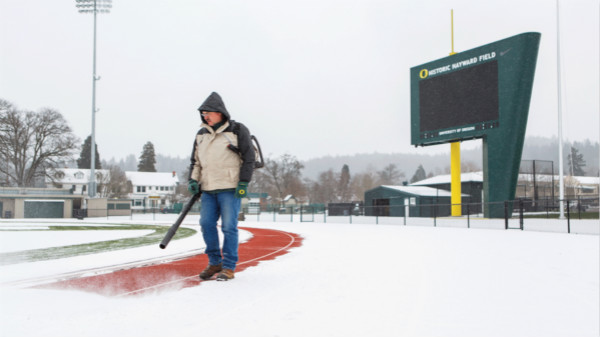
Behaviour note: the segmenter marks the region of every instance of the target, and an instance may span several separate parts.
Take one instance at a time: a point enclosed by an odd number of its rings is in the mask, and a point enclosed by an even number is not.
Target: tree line
[[[91,136],[87,137],[83,143],[77,138],[60,112],[51,108],[43,108],[38,111],[21,110],[8,101],[0,99],[0,186],[36,187],[44,187],[46,180],[54,181],[56,177],[56,169],[66,167],[66,163],[72,162],[78,151],[77,168],[89,169],[91,161]],[[364,192],[380,185],[398,185],[423,180],[434,173],[427,173],[421,164],[409,180],[396,164],[391,163],[381,169],[369,168],[357,173],[351,172],[351,167],[345,163],[340,168],[321,171],[315,178],[303,178],[304,164],[291,154],[285,154],[277,158],[265,158],[265,168],[255,171],[253,180],[250,185],[250,191],[267,193],[277,200],[283,200],[288,194],[312,203],[350,202],[363,199]],[[123,168],[115,162],[105,167],[110,172],[108,180],[100,182],[99,188],[103,186],[107,197],[122,197],[131,192],[131,187],[128,183]],[[573,145],[566,152],[566,173],[572,175],[585,175],[586,162],[581,152]],[[141,172],[156,172],[157,158],[153,145],[149,140],[143,147],[137,162],[137,170]],[[100,157],[98,144],[96,144],[95,161],[97,169],[102,169],[102,162]],[[180,177],[187,177],[186,166],[168,169],[168,171],[184,172]],[[177,190],[181,196],[185,195],[185,183]],[[463,168],[464,173],[475,169],[467,164]]]
[[[285,154],[278,158],[266,158],[264,169],[256,170],[249,188],[250,192],[257,192],[268,193],[276,204],[290,195],[306,202],[319,204],[336,203],[344,203],[363,200],[364,192],[380,185],[401,185],[425,179],[427,175],[422,164],[407,182],[405,173],[399,170],[396,164],[391,163],[380,170],[369,170],[352,175],[349,165],[345,164],[338,170],[331,169],[321,172],[316,179],[303,178],[302,173],[304,166],[297,158],[289,154]]]
[[[60,175],[58,169],[66,167],[66,163],[72,162],[79,149],[79,157],[76,161],[78,169],[91,169],[91,136],[87,137],[85,141],[80,145],[80,139],[76,137],[62,114],[57,110],[50,108],[43,108],[37,111],[23,110],[18,108],[7,100],[0,99],[0,186],[11,187],[45,187],[48,180],[54,182]],[[110,171],[109,178],[100,181],[99,188],[108,186],[108,197],[121,197],[130,192],[128,188],[125,174],[117,165],[111,165],[105,169]],[[150,141],[143,146],[138,165],[138,172],[156,172],[156,163],[154,147]],[[96,143],[95,160],[95,169],[102,169],[98,147]]]

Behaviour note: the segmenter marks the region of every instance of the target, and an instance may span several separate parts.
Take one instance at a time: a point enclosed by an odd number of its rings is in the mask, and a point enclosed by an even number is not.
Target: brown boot
[[[234,278],[234,271],[230,269],[223,269],[217,276],[216,280],[219,281],[226,281],[230,280]]]
[[[200,273],[199,277],[203,280],[207,280],[211,278],[214,275],[222,271],[222,264],[217,264],[219,265],[209,265]]]

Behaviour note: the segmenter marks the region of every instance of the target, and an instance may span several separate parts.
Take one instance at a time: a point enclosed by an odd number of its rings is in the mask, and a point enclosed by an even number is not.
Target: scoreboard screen
[[[473,125],[479,129],[498,125],[498,66],[497,61],[492,61],[454,72],[423,80],[419,82],[420,120],[420,131],[425,137],[430,130],[443,130],[465,125]]]
[[[531,92],[528,88],[532,79],[529,75],[529,69],[536,64],[532,56],[536,55],[539,33],[524,33],[411,68],[411,145],[424,146],[484,137],[491,132],[500,131],[523,117],[514,114],[518,111],[527,111],[527,106],[514,105],[528,103]]]

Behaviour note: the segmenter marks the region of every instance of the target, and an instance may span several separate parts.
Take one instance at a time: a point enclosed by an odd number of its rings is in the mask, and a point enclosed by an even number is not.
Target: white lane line
[[[123,293],[116,295],[116,297],[126,296],[140,292],[157,288],[171,284],[181,282],[190,279],[194,279],[199,277],[196,275],[194,276],[190,276],[170,281],[157,284],[152,286],[139,289]],[[295,237],[286,232],[277,230],[273,230],[287,235],[291,240],[286,246],[279,249],[278,250],[250,260],[238,263],[237,265],[247,264],[248,263],[265,258],[266,257],[277,253],[287,249],[295,243]]]
[[[1,283],[0,284],[2,286],[31,287],[51,283],[86,277],[101,275],[123,270],[172,262],[197,255],[202,254],[202,249],[194,249],[185,251],[165,256],[163,256],[147,259],[128,262],[114,265],[92,268],[59,274],[38,277]]]

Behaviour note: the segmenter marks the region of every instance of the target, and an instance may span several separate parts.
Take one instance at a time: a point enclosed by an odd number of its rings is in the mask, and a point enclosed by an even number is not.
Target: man
[[[197,133],[191,157],[190,174],[188,185],[188,190],[193,194],[202,193],[201,200],[201,213],[200,224],[206,247],[205,251],[209,259],[209,264],[199,275],[201,279],[206,280],[217,274],[217,281],[226,281],[234,278],[234,273],[238,257],[238,215],[241,205],[241,198],[246,196],[248,183],[251,179],[254,167],[255,155],[249,131],[245,126],[230,119],[230,115],[226,108],[222,99],[217,92],[212,92],[199,109],[203,127]],[[223,246],[221,252],[217,226],[219,216],[221,220],[221,229],[224,236]]]

